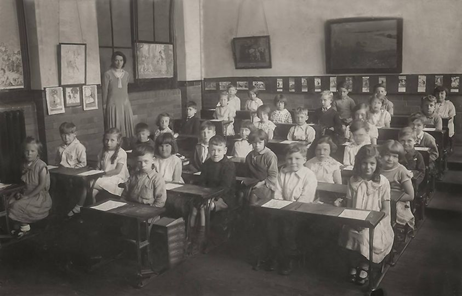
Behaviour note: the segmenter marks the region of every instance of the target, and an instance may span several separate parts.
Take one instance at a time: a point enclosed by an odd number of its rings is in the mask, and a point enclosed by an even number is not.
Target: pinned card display
[[[308,92],[308,78],[301,78],[301,91],[304,92]]]
[[[438,86],[443,86],[443,76],[441,75],[436,75],[435,78],[435,87]]]
[[[369,92],[370,92],[370,80],[368,76],[364,77],[362,77],[362,92],[366,93]]]
[[[335,92],[337,88],[337,77],[330,77],[330,90],[331,92]]]
[[[261,91],[262,90],[266,90],[266,86],[265,82],[261,81],[253,81],[253,86],[257,88],[257,89]]]
[[[398,92],[406,92],[406,76],[399,76],[398,88]]]
[[[459,76],[452,76],[451,79],[451,91],[449,92],[459,92],[460,83],[460,79]]]
[[[236,86],[237,90],[246,90],[250,89],[248,87],[248,84],[249,86],[248,81],[237,81]]]
[[[353,91],[353,78],[351,77],[346,77],[345,80],[345,84],[348,91],[351,92]]]
[[[387,81],[385,76],[379,76],[378,81],[378,83],[384,85],[386,89],[386,85]]]
[[[317,77],[314,78],[315,92],[321,92],[322,89],[321,78]]]
[[[289,92],[295,92],[295,79],[293,78],[289,78]]]
[[[277,90],[278,92],[282,92],[283,90],[283,79],[279,78],[277,80],[276,87],[277,85]]]
[[[225,82],[220,82],[219,85],[220,90],[227,90],[228,85],[232,83],[228,81],[223,81]]]
[[[419,75],[418,78],[418,90],[416,91],[421,92],[426,92],[426,84],[427,84],[426,80],[426,76],[424,75]]]

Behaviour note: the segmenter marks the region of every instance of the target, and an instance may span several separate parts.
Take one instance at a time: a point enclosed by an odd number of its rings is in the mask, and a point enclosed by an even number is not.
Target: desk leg
[[[372,291],[373,291],[374,287],[373,278],[373,274],[372,270],[373,266],[373,252],[374,234],[374,228],[372,227],[370,228],[369,229],[369,273],[368,271],[369,277],[369,290]]]
[[[206,203],[205,214],[206,221],[205,230],[205,245],[204,252],[209,242],[210,232],[210,215],[212,199],[208,199]]]
[[[137,238],[136,242],[137,250],[137,259],[139,267],[139,274],[141,277],[142,271],[142,264],[141,247],[140,249],[141,243],[141,232],[140,223],[138,220],[136,224],[137,226]]]

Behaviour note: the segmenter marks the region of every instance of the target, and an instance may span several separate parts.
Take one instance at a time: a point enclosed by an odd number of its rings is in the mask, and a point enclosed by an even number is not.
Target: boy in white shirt
[[[291,141],[302,141],[307,142],[307,148],[309,148],[311,144],[315,139],[316,133],[314,129],[309,125],[307,124],[308,116],[308,109],[302,107],[298,107],[295,111],[295,119],[296,125],[290,128],[287,139]]]

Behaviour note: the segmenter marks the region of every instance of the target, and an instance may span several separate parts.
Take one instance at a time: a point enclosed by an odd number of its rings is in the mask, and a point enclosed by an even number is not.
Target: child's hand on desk
[[[343,204],[343,199],[341,198],[337,198],[334,202],[334,206],[339,207],[341,207]]]

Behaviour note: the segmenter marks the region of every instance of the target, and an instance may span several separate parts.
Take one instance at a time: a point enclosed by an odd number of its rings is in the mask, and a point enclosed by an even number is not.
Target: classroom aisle
[[[175,269],[155,279],[146,287],[140,290],[132,288],[127,282],[125,269],[131,267],[126,262],[120,261],[113,262],[91,273],[83,273],[73,269],[60,268],[56,262],[60,260],[53,251],[40,249],[34,241],[30,240],[1,250],[0,259],[0,295],[68,295],[97,296],[104,295],[198,296],[295,295],[343,295],[348,296],[363,295],[357,286],[345,282],[344,277],[345,267],[341,252],[335,253],[336,248],[333,243],[314,248],[308,262],[308,267],[297,266],[291,276],[286,277],[263,271],[253,271],[248,262],[249,256],[243,251],[248,241],[242,240],[221,247],[207,255],[199,255],[189,259]],[[419,232],[395,267],[390,268],[381,286],[389,296],[451,296],[462,295],[462,216],[462,195],[456,196],[439,192],[431,201],[427,218]]]

